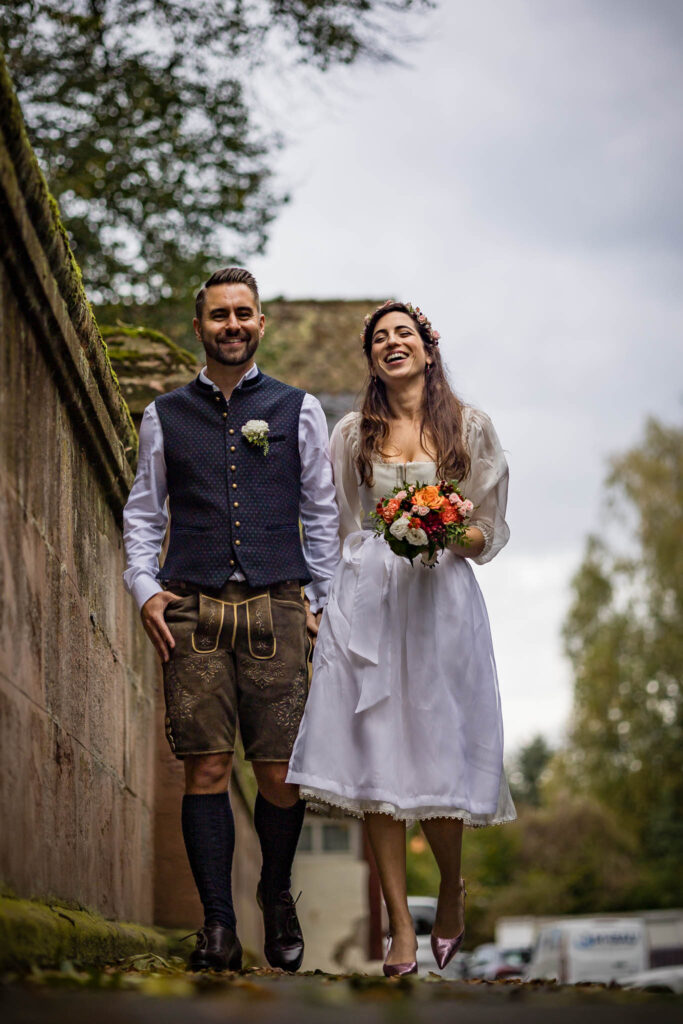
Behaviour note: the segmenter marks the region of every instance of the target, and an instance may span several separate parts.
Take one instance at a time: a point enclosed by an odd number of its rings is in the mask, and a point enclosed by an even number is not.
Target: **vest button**
[[[230,559],[229,562],[229,564],[232,568],[235,564],[235,560],[234,559]]]
[[[235,545],[238,546],[240,545],[240,540],[238,539],[236,540],[235,541]]]
[[[223,412],[223,414],[222,414],[224,419],[227,418],[228,414],[227,412]]]
[[[233,489],[237,489],[237,484],[235,483],[233,483],[232,486]]]
[[[240,522],[238,521],[236,521],[234,525],[236,526],[234,527],[240,527]]]
[[[235,432],[233,428],[230,428],[228,432],[230,435],[234,435]]]
[[[234,502],[233,503],[233,507],[237,508],[239,507],[239,503],[236,501]]]
[[[237,447],[233,445],[229,447],[231,452],[235,452],[236,448]],[[227,415],[226,413],[225,415]]]
[[[218,402],[220,402],[220,395],[216,395],[215,397],[215,401]]]
[[[230,467],[231,471],[236,471],[236,467],[233,463]]]

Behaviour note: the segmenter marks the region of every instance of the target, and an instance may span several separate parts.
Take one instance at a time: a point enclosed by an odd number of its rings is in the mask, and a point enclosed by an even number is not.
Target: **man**
[[[124,582],[140,607],[143,624],[163,663],[167,737],[176,757],[183,759],[186,783],[182,809],[182,829],[189,860],[204,909],[204,924],[189,962],[192,969],[241,969],[241,956],[231,892],[234,823],[228,793],[237,719],[247,757],[252,763],[259,788],[253,819],[262,849],[262,870],[257,896],[264,916],[266,958],[272,966],[294,971],[302,964],[304,943],[290,890],[290,873],[305,810],[296,787],[284,781],[306,698],[308,637],[314,637],[339,554],[337,513],[324,412],[315,397],[260,373],[254,357],[265,328],[256,281],[248,271],[233,267],[215,272],[197,295],[194,330],[206,353],[206,365],[194,381],[159,398],[146,408],[141,425],[138,472],[124,513],[124,535],[128,564]],[[158,558],[168,521],[167,498],[171,516],[169,546],[162,570]],[[300,583],[308,583],[303,601]]]

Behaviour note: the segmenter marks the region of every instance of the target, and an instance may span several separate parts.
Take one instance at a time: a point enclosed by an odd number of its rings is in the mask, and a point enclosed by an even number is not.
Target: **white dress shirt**
[[[302,403],[299,420],[298,444],[301,463],[300,517],[303,529],[303,554],[313,581],[304,588],[313,612],[319,611],[326,604],[328,588],[339,558],[339,519],[329,451],[328,431],[324,412],[318,400],[306,392]],[[168,523],[167,499],[168,495],[163,432],[155,405],[153,401],[144,411],[139,434],[139,452],[137,473],[124,512],[124,541],[128,567],[123,576],[125,585],[141,609],[148,599],[163,589],[157,578],[160,553]],[[257,375],[258,370],[255,364],[241,379],[236,386]],[[199,378],[215,390],[220,390],[208,377],[204,366]],[[237,570],[230,578],[244,581],[244,575]]]

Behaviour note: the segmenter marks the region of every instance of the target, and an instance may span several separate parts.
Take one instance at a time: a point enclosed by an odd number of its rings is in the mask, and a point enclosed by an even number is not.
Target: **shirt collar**
[[[256,364],[254,364],[240,379],[233,390],[239,389],[246,380],[250,380],[257,376],[259,372]],[[209,378],[206,372],[207,368],[205,364],[200,371],[199,378],[203,383],[210,386],[215,391],[220,391],[216,384]]]

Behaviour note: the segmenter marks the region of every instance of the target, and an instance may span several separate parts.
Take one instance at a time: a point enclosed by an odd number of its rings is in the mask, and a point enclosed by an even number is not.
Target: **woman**
[[[485,605],[468,560],[486,563],[506,544],[509,533],[505,519],[508,468],[493,426],[485,414],[461,404],[448,385],[438,349],[439,336],[424,315],[410,305],[389,301],[367,318],[362,338],[370,376],[360,413],[349,413],[336,427],[330,440],[344,548],[316,643],[313,684],[286,780],[299,784],[304,798],[337,806],[365,818],[369,839],[376,859],[389,918],[392,941],[384,967],[387,976],[415,972],[416,937],[407,905],[405,822],[419,820],[437,861],[442,879],[431,945],[440,968],[451,959],[464,937],[464,885],[459,872],[463,823],[478,826],[512,820],[516,815],[502,767],[503,733],[495,665]],[[430,484],[455,478],[475,507],[467,532],[468,546],[453,545],[432,569],[395,555],[384,540],[375,537],[369,515],[380,499],[404,482]]]

